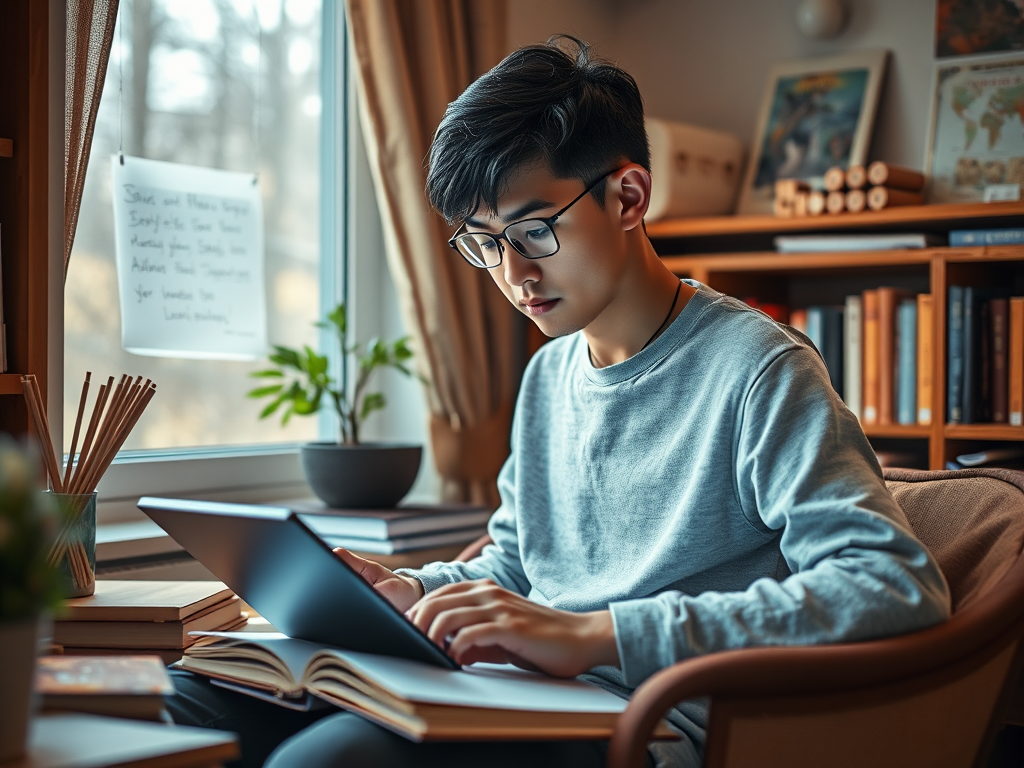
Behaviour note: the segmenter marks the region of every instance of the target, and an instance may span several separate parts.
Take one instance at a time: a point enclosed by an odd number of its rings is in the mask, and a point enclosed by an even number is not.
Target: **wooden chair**
[[[837,768],[982,767],[1002,722],[1024,723],[1024,713],[1010,710],[1024,659],[1024,472],[996,469],[928,472],[896,469],[885,471],[885,479],[917,535],[935,556],[951,588],[953,613],[949,621],[923,631],[889,639],[827,646],[759,648],[725,652],[690,659],[658,672],[638,687],[618,724],[609,748],[608,768],[637,768],[646,764],[646,746],[655,723],[679,701],[708,697],[711,703],[703,764],[707,768]]]

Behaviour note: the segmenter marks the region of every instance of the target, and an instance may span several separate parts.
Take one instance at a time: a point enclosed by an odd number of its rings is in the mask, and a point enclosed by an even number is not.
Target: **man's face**
[[[626,263],[626,237],[621,225],[617,226],[619,206],[610,178],[603,210],[589,193],[565,211],[553,225],[559,248],[553,255],[538,259],[527,259],[502,239],[503,255],[501,265],[487,271],[511,303],[533,320],[546,336],[555,337],[571,334],[589,326],[613,300]],[[498,234],[511,223],[525,219],[550,217],[580,194],[586,186],[578,179],[556,179],[544,164],[522,169],[512,177],[505,192],[499,198],[497,212],[479,210],[466,220],[466,231]]]

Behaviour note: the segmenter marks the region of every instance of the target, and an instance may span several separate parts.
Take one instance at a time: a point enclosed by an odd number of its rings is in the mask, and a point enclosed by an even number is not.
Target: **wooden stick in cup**
[[[63,481],[65,488],[70,487],[70,475],[80,434],[81,426],[87,401],[87,397],[91,379],[91,372],[87,372],[84,381],[70,448],[65,468]]]

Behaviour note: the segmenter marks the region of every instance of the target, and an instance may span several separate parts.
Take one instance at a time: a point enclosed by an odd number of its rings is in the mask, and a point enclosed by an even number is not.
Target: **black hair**
[[[450,224],[467,218],[482,206],[494,212],[508,179],[517,169],[537,161],[545,161],[556,178],[574,178],[588,184],[626,160],[650,169],[650,154],[644,123],[643,102],[635,80],[618,66],[591,56],[588,44],[574,37],[559,35],[542,44],[520,48],[469,86],[447,109],[430,147],[426,189],[430,203]],[[603,181],[590,192],[603,207],[605,186]]]

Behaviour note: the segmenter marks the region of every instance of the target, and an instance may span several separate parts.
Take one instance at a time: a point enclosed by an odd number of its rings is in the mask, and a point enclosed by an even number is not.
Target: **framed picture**
[[[939,0],[936,4],[936,34],[935,57],[959,56],[1010,51],[1024,49],[1024,3],[1014,0]]]
[[[1024,184],[1024,54],[979,59],[947,61],[936,65],[932,109],[924,169],[929,178],[928,203],[972,202],[983,201],[986,186],[1000,184]]]
[[[888,51],[876,50],[846,54],[832,58],[781,63],[772,68],[762,104],[737,212],[741,214],[771,213],[775,180],[789,178],[801,179],[820,189],[825,171],[832,166],[847,166],[865,162]]]

